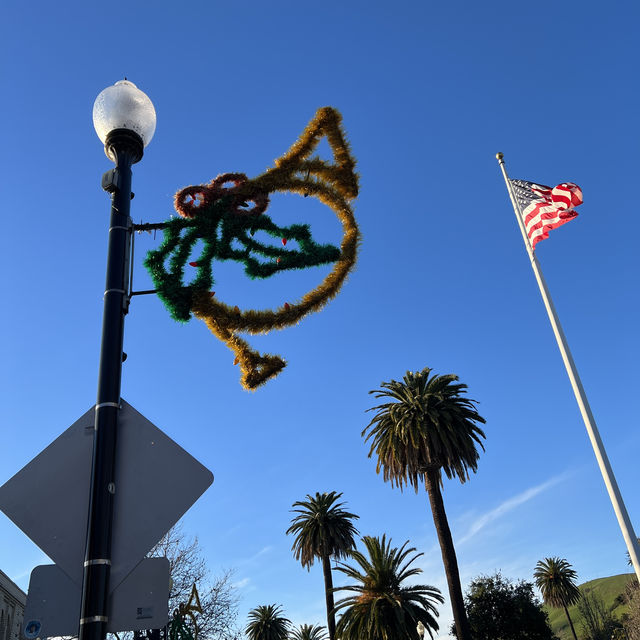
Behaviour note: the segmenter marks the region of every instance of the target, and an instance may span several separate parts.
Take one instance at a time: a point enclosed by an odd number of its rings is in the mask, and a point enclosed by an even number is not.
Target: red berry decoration
[[[189,265],[193,267],[197,267],[199,266],[199,262],[195,261],[191,261],[193,262],[189,262]]]
[[[282,242],[283,246],[286,246],[287,242],[287,238],[282,238]]]

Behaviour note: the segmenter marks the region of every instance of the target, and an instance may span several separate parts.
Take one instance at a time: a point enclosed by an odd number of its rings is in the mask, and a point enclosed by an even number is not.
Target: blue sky
[[[459,374],[486,420],[486,450],[470,483],[445,482],[444,496],[464,581],[499,569],[507,577],[530,579],[536,561],[550,554],[568,558],[583,580],[627,571],[624,545],[542,305],[495,157],[502,150],[511,176],[551,184],[574,180],[586,198],[578,216],[536,249],[633,522],[640,529],[637,452],[640,442],[634,399],[638,385],[637,219],[635,197],[638,134],[635,29],[640,11],[634,3],[584,3],[362,2],[124,3],[24,3],[7,0],[0,11],[3,147],[0,170],[5,217],[5,240],[0,258],[5,302],[2,317],[0,484],[7,480],[95,402],[109,201],[100,188],[100,175],[111,167],[90,122],[93,100],[101,90],[126,75],[151,97],[158,113],[157,133],[134,172],[133,220],[160,221],[172,215],[172,193],[230,170],[257,176],[287,149],[320,105],[341,110],[362,181],[355,207],[363,238],[358,265],[339,296],[324,310],[288,330],[251,340],[258,348],[284,355],[290,364],[278,378],[251,395],[241,389],[231,353],[196,320],[178,325],[154,296],[135,298],[126,322],[123,397],[215,473],[216,481],[185,518],[185,530],[199,537],[213,571],[235,568],[242,618],[257,604],[279,603],[294,622],[322,623],[324,602],[320,567],[305,572],[293,558],[286,535],[292,503],[315,491],[342,491],[363,535],[388,534],[399,545],[408,539],[422,552],[423,581],[447,589],[426,494],[391,489],[376,473],[360,435],[375,400],[366,392],[421,367]],[[218,297],[264,308],[301,295],[322,279],[323,268],[260,283],[248,282],[238,265],[224,264],[214,269]],[[26,590],[31,569],[45,561],[42,553],[0,513],[0,568]],[[293,195],[273,199],[270,211],[274,219],[310,223],[318,237],[337,243],[341,231],[330,210]],[[136,241],[135,290],[151,288],[141,257],[160,240],[141,235]],[[452,616],[445,604],[440,619],[445,633]]]

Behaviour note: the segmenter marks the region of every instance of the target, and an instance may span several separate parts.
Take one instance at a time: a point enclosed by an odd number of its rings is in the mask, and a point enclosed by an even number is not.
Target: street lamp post
[[[124,318],[128,303],[129,248],[132,230],[130,212],[132,165],[142,158],[144,149],[154,134],[156,122],[155,110],[149,98],[132,83],[124,79],[101,92],[95,102],[93,112],[94,127],[105,147],[105,153],[116,165],[103,176],[102,185],[112,198],[108,248],[97,400],[95,408],[94,439],[90,496],[79,630],[79,640],[103,640],[107,633],[109,584],[111,561],[111,537],[114,499],[117,489],[115,482],[116,447],[123,352]]]

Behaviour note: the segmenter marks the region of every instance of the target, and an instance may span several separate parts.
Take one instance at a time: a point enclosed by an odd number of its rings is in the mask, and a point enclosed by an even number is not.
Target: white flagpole
[[[500,165],[522,235],[555,337],[583,419],[601,472],[630,556],[636,575],[640,581],[640,548],[605,450],[566,339],[538,262],[526,232],[521,212],[506,171],[502,152],[496,155]]]

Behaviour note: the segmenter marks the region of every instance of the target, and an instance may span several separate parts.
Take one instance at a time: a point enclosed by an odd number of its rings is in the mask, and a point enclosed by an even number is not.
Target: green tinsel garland
[[[230,208],[229,198],[222,198],[201,211],[193,218],[175,218],[167,222],[164,232],[164,240],[158,249],[149,251],[144,263],[151,276],[158,294],[169,310],[172,317],[184,323],[190,319],[194,292],[210,291],[214,283],[212,268],[212,260],[233,260],[244,263],[247,275],[252,278],[266,278],[282,270],[299,269],[334,262],[340,257],[340,249],[332,245],[320,245],[314,242],[308,225],[295,224],[287,227],[279,227],[264,213],[256,215],[249,213],[240,215]],[[195,279],[189,285],[184,285],[184,270],[194,245],[202,239],[205,247],[196,262],[198,271]],[[275,238],[298,241],[300,251],[289,248],[265,245],[252,238],[255,231],[263,231]],[[243,249],[233,248],[234,240],[242,245]],[[260,255],[269,261],[263,262],[255,258]],[[169,257],[168,270],[165,264]]]

